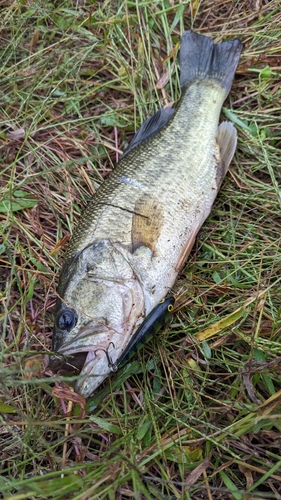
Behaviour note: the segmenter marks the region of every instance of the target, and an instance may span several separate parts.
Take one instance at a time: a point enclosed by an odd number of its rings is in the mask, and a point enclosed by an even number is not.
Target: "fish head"
[[[111,364],[115,363],[126,346],[132,334],[142,321],[145,315],[145,305],[143,289],[129,261],[122,250],[107,240],[103,240],[86,248],[72,259],[66,261],[62,269],[58,290],[57,308],[54,322],[53,349],[59,356],[51,356],[50,366],[54,372],[62,369],[65,372],[76,370],[82,376],[76,381],[75,390],[86,398],[95,390],[111,371]],[[61,363],[61,356],[65,357],[66,363]]]

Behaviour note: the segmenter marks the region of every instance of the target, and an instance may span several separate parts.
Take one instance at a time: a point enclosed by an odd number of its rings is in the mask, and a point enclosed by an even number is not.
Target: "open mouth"
[[[80,352],[75,354],[69,355],[61,355],[59,354],[50,356],[49,366],[53,373],[61,375],[66,375],[79,374],[85,364],[87,356],[88,356],[88,352]]]
[[[53,373],[60,375],[75,375],[79,374],[82,370],[84,368],[96,357],[96,351],[102,351],[106,355],[108,366],[115,366],[108,352],[108,347],[106,350],[104,347],[100,347],[92,351],[84,351],[67,355],[63,355],[59,353],[50,356],[49,362],[49,366]],[[114,344],[112,342],[108,345]]]

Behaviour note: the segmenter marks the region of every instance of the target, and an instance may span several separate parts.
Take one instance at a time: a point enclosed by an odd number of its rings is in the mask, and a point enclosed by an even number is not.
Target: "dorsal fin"
[[[153,116],[146,119],[143,123],[140,128],[137,132],[129,145],[120,158],[120,160],[124,158],[130,151],[136,147],[141,143],[147,140],[155,135],[167,125],[176,110],[172,107],[160,108]]]

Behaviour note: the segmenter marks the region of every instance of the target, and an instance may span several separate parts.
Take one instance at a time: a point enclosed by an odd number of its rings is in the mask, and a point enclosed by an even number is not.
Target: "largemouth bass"
[[[69,359],[69,364],[77,367],[81,374],[74,389],[87,398],[108,375],[111,369],[109,365],[117,362],[132,337],[146,317],[171,289],[193,246],[197,233],[211,210],[212,206],[236,148],[237,135],[232,123],[224,122],[218,126],[221,107],[230,90],[242,47],[239,40],[227,41],[215,45],[210,38],[188,31],[181,36],[180,63],[182,96],[176,108],[165,107],[144,122],[107,181],[103,184],[87,207],[73,234],[61,271],[57,293],[58,297],[53,339],[53,350]],[[57,369],[58,358],[54,358],[50,366]]]

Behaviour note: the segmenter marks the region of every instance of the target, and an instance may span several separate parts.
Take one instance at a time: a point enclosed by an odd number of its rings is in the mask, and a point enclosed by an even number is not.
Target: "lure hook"
[[[115,371],[117,371],[113,369],[113,367],[117,366],[113,362],[110,356],[108,351],[111,344],[115,350],[115,346],[113,342],[111,341],[106,349],[102,348],[99,348],[94,351],[95,356],[97,352],[97,351],[102,350],[105,354],[107,358],[108,363],[108,367],[112,368],[112,370]]]

